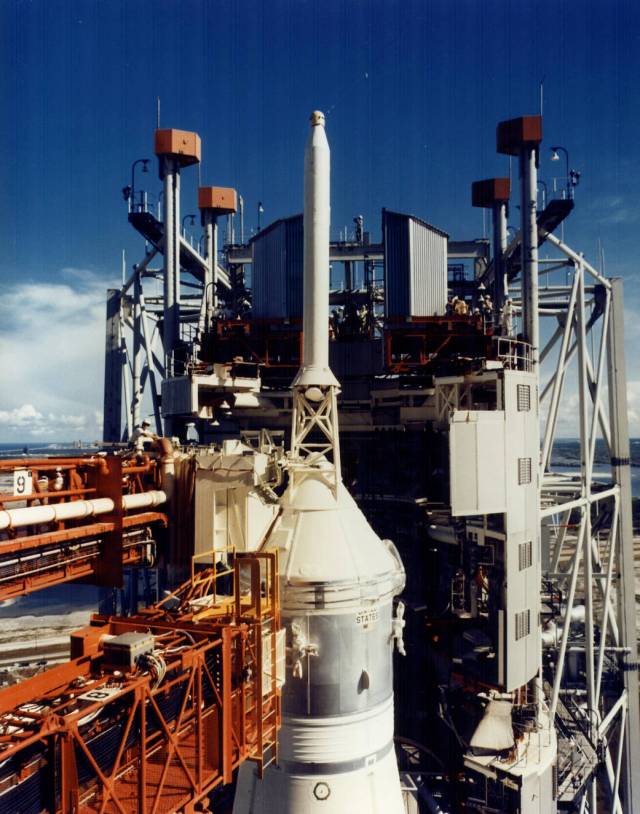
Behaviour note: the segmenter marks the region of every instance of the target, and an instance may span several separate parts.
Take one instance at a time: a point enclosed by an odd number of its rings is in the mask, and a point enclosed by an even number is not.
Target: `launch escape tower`
[[[542,117],[524,116],[498,125],[497,150],[517,159],[521,224],[511,239],[508,230],[510,180],[496,177],[472,184],[472,204],[492,212],[492,241],[455,241],[418,217],[383,210],[381,243],[373,243],[357,217],[355,235],[328,244],[320,265],[333,276],[329,300],[310,315],[303,287],[307,235],[301,215],[274,222],[243,244],[217,249],[217,220],[202,206],[205,250],[181,233],[177,218],[130,202],[129,219],[148,241],[145,255],[121,290],[109,292],[104,439],[120,441],[122,394],[127,434],[138,422],[141,399],[147,398],[157,420],[182,438],[192,423],[204,442],[269,427],[289,436],[293,462],[299,456],[339,493],[340,473],[379,536],[395,540],[406,568],[405,658],[395,660],[396,730],[403,779],[413,784],[416,806],[439,806],[442,811],[640,811],[640,743],[631,498],[622,316],[622,280],[606,276],[553,233],[574,207],[573,198],[554,198],[538,209],[537,178],[542,142]],[[143,280],[167,274],[150,266],[154,258],[173,253],[172,245],[181,247],[176,263],[178,311],[168,312],[166,299],[144,299]],[[573,384],[578,406],[580,461],[572,468],[557,466],[558,428]],[[336,373],[342,388],[338,403],[334,380],[305,381],[301,361],[311,359],[309,320],[330,329],[329,353],[318,367]],[[233,191],[209,188],[223,215],[236,207]],[[302,671],[315,660],[313,635],[300,642]],[[333,417],[340,404],[339,447]],[[130,346],[133,350],[132,381],[127,373]]]

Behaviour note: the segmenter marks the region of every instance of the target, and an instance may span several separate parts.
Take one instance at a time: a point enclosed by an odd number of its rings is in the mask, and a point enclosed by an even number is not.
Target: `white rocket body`
[[[377,536],[339,479],[337,485],[326,475],[332,464],[305,465],[303,460],[290,469],[289,485],[281,500],[281,512],[264,548],[278,551],[281,580],[281,612],[287,635],[287,671],[283,694],[283,722],[279,737],[278,764],[269,767],[261,781],[251,763],[241,765],[233,814],[405,814],[393,743],[393,677],[392,660],[394,645],[393,599],[404,587],[405,573],[394,545]],[[322,114],[314,114],[305,160],[305,258],[304,361],[294,383],[294,391],[330,390],[338,385],[328,365],[329,221],[329,153]]]

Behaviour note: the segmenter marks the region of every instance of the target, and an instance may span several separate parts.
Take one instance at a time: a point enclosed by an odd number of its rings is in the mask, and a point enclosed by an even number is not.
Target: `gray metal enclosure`
[[[385,312],[388,319],[445,315],[447,301],[447,250],[448,234],[413,216],[392,212],[385,209],[383,213],[383,230],[385,281]]]
[[[302,318],[303,300],[303,216],[300,215],[277,221],[253,238],[253,265],[252,274],[253,306],[252,310],[254,318],[297,319]]]

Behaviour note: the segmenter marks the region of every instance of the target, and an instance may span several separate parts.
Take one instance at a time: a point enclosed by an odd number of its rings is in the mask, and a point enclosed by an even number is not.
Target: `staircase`
[[[574,801],[578,791],[584,786],[595,770],[599,762],[596,750],[589,736],[589,722],[575,704],[566,704],[559,698],[556,712],[555,725],[557,735],[558,751],[557,776],[558,793],[557,798],[559,803]]]

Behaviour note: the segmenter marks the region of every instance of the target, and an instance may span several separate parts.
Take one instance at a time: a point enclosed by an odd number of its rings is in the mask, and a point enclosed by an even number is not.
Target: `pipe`
[[[520,155],[521,198],[522,272],[523,325],[525,337],[531,346],[533,371],[538,374],[539,352],[538,282],[538,248],[537,205],[537,148],[526,144],[522,149]]]
[[[507,285],[504,264],[504,255],[506,251],[508,234],[507,229],[507,203],[503,201],[497,201],[493,204],[492,211],[493,239],[493,263],[494,267],[493,288],[493,302],[496,315],[502,307],[507,295]]]
[[[150,472],[155,462],[151,458],[149,454],[145,453],[142,457],[139,464],[129,465],[123,462],[122,470],[122,474],[146,473]]]
[[[86,488],[70,489],[58,491],[34,492],[28,495],[2,495],[0,504],[15,502],[31,501],[36,500],[41,501],[47,499],[53,499],[58,501],[62,498],[67,497],[79,497],[86,494],[95,493],[97,489],[93,488]]]
[[[142,348],[141,309],[140,297],[141,293],[141,283],[140,274],[136,269],[134,283],[133,312],[133,341],[132,364],[132,394],[131,413],[132,425],[134,429],[140,427],[141,417],[140,413],[142,394],[141,384],[142,362],[141,352]]]
[[[166,496],[166,501],[171,501],[173,495],[175,478],[175,456],[173,446],[169,438],[163,437],[157,440],[162,453],[161,462],[161,480],[162,488]]]
[[[90,500],[77,501],[26,508],[11,509],[0,511],[0,531],[7,529],[84,518],[112,512],[116,506],[111,498],[98,498]],[[136,494],[124,495],[122,499],[122,507],[124,511],[148,507],[154,507],[167,501],[167,496],[164,491],[155,490]]]
[[[165,354],[165,369],[169,375],[172,368],[172,354],[176,347],[179,337],[179,302],[176,296],[176,291],[179,286],[179,257],[180,245],[178,233],[179,215],[179,171],[176,160],[169,156],[163,156],[163,165],[165,206],[164,217],[164,301],[163,342]]]
[[[564,625],[559,625],[553,621],[541,632],[541,639],[544,647],[554,647],[558,645],[563,635]],[[585,623],[585,605],[576,605],[571,608],[569,617],[570,623]],[[562,621],[566,623],[566,614]]]
[[[205,254],[207,262],[205,272],[203,294],[205,301],[205,322],[203,328],[209,330],[212,322],[212,317],[217,304],[217,300],[215,287],[217,262],[217,239],[218,235],[217,218],[212,209],[206,209],[203,213],[205,232]]]
[[[167,501],[167,496],[164,491],[158,490],[150,490],[152,491],[126,495],[123,496],[122,505],[125,511],[142,508],[150,507],[154,507]]]
[[[60,469],[78,468],[80,466],[98,466],[105,475],[108,470],[106,459],[103,455],[99,455],[86,458],[81,457],[75,458],[55,458],[33,459],[27,458],[6,460],[0,462],[0,471],[26,468],[46,471]]]

